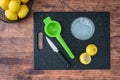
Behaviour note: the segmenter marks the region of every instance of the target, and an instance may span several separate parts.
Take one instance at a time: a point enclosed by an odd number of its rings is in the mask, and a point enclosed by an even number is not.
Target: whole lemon
[[[14,1],[18,1],[19,4],[21,4],[21,0],[16,0]]]
[[[6,18],[10,20],[17,20],[18,18],[17,19],[17,14],[9,10],[6,10],[5,13]]]
[[[28,0],[21,0],[21,2],[25,4],[26,3],[30,1]]]
[[[28,14],[29,10],[30,9],[26,6],[28,5],[21,5],[20,9],[18,13],[18,17],[21,18],[27,17],[25,16]]]
[[[19,4],[21,4],[21,0],[18,0]]]
[[[3,10],[7,10],[8,8],[9,0],[0,0],[0,6]]]
[[[18,1],[19,0],[12,0],[9,2],[9,6],[8,7],[10,11],[14,12],[18,12],[20,9],[20,5]]]

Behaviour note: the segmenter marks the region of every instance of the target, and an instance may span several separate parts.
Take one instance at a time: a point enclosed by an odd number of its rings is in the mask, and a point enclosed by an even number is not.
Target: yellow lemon
[[[9,0],[0,0],[0,6],[3,10],[7,10],[8,8]]]
[[[29,10],[30,9],[26,6],[28,5],[21,5],[21,7],[18,13],[18,17],[21,18],[27,17],[25,16],[28,14]]]
[[[91,61],[91,56],[88,54],[84,52],[84,53],[81,54],[79,58],[81,63],[85,65],[89,64]]]
[[[30,1],[28,0],[21,0],[21,2],[25,4],[26,3]]]
[[[18,0],[19,4],[21,4],[21,0]]]
[[[97,52],[98,51],[97,46],[93,44],[89,44],[86,48],[86,54],[87,52],[90,56],[94,56]]]
[[[5,13],[6,18],[10,20],[17,20],[18,18],[17,19],[17,14],[9,10],[6,10]]]
[[[19,0],[12,0],[9,2],[9,6],[8,6],[10,11],[14,12],[18,12],[20,9],[20,5],[18,1]]]
[[[14,1],[18,1],[19,4],[21,4],[21,0],[16,0]],[[13,1],[15,0],[11,0]]]

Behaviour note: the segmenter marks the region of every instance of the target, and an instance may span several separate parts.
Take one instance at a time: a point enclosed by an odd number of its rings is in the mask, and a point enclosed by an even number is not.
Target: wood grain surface
[[[33,8],[32,9],[31,13],[27,18],[22,21],[15,23],[7,23],[0,21],[0,80],[120,80],[120,0],[34,0]],[[83,11],[81,12],[92,11],[100,12],[102,11],[106,11],[110,12],[111,19],[110,24],[111,31],[110,29],[111,35],[110,33],[111,41],[111,69],[109,70],[49,70],[34,70],[33,67],[33,42],[33,12],[37,12],[36,11],[41,12],[39,11],[50,12],[61,12],[59,11],[66,12],[78,12]]]

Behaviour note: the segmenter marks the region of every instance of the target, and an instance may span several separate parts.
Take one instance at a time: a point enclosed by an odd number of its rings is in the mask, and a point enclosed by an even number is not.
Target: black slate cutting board
[[[34,15],[34,69],[37,70],[65,70],[69,69],[71,70],[88,69],[109,69],[110,67],[110,13],[106,12],[35,12]],[[63,54],[69,61],[71,64],[71,65],[68,69],[66,66],[58,57],[53,51],[49,45],[48,44],[45,38],[44,27],[45,26],[43,22],[44,19],[49,16],[53,20],[55,20],[61,23],[62,29],[61,34],[63,38],[68,45],[71,50],[75,55],[76,56],[74,60],[71,60],[66,53],[62,47],[55,38],[50,38],[55,44]],[[93,36],[88,40],[83,41],[81,40],[76,39],[74,36],[72,36],[70,29],[72,22],[79,17],[87,17],[89,18],[94,22],[95,26],[95,32]],[[88,44],[90,44],[91,43],[97,45],[98,49],[98,53],[94,56],[92,58],[92,62],[88,65],[84,65],[79,62],[79,55],[83,52],[85,52],[85,49]],[[38,49],[38,33],[41,32],[43,33],[43,49]]]

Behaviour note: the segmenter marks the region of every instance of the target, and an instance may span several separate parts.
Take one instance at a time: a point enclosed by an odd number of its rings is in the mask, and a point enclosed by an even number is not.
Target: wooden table
[[[24,20],[20,22],[16,23],[7,23],[0,21],[0,80],[120,80],[120,0],[34,0],[34,2],[31,14]],[[33,67],[33,55],[34,57],[33,50],[33,12],[37,12],[35,11],[54,12],[58,12],[62,11],[66,12],[93,11],[107,11],[111,13],[111,19],[110,23],[111,27],[110,33],[111,32],[110,38],[111,36],[111,69],[109,70],[66,70],[56,70],[50,71],[44,70],[46,71],[40,70],[34,70]]]

